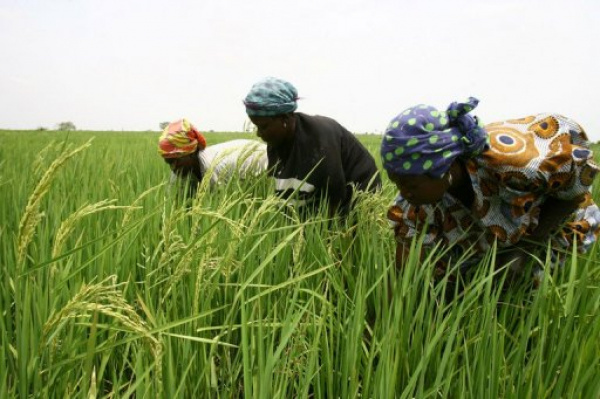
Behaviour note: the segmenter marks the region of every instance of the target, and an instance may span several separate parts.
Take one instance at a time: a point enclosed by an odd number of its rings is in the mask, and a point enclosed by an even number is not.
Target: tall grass
[[[547,273],[540,288],[534,290],[525,283],[504,291],[496,281],[503,278],[492,251],[461,290],[445,280],[434,284],[431,266],[445,249],[439,248],[420,257],[420,241],[416,240],[405,268],[399,272],[393,267],[394,242],[384,216],[395,190],[387,181],[382,194],[363,196],[347,221],[328,219],[326,210],[307,218],[289,209],[284,201],[273,196],[268,178],[245,180],[235,178],[214,190],[202,185],[193,201],[179,202],[166,184],[168,169],[155,153],[156,134],[85,132],[70,133],[0,132],[0,218],[0,397],[78,397],[121,398],[134,397],[207,398],[370,397],[375,398],[480,397],[568,397],[583,398],[600,397],[600,280],[596,249],[582,257],[571,256],[565,269],[550,270],[545,259],[540,260]],[[360,137],[376,156],[378,137]],[[242,136],[209,134],[209,143]]]

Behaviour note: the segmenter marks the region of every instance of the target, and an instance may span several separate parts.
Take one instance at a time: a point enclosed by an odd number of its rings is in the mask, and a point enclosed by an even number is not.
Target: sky
[[[71,121],[81,130],[158,130],[161,122],[187,118],[201,131],[241,131],[247,119],[242,101],[253,83],[268,75],[286,79],[298,89],[300,98],[298,111],[332,117],[354,133],[381,133],[393,117],[410,106],[423,103],[445,110],[449,103],[473,96],[481,101],[475,112],[485,123],[546,112],[558,112],[579,122],[594,142],[600,139],[600,0],[395,0],[36,0],[0,0],[0,129],[55,128],[59,122]]]

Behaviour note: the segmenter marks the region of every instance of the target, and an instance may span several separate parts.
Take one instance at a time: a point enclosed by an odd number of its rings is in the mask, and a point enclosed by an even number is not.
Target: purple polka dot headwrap
[[[479,101],[471,96],[466,103],[453,102],[445,111],[439,111],[434,107],[426,105],[420,105],[407,109],[394,118],[386,129],[381,146],[381,154],[384,168],[389,172],[400,175],[418,175],[425,174],[435,177],[441,177],[447,172],[456,158],[461,156],[467,158],[475,156],[488,148],[488,136],[478,118],[467,114],[476,107]]]

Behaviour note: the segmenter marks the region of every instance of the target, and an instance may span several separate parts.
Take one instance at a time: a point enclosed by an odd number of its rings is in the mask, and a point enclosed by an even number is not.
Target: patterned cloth
[[[469,158],[477,155],[487,148],[487,134],[477,118],[467,114],[477,106],[478,102],[476,98],[470,97],[466,103],[452,103],[445,112],[440,112],[436,108],[426,105],[419,105],[405,110],[392,120],[386,130],[381,147],[381,154],[384,168],[389,172],[399,175],[414,175],[427,174],[434,177],[440,177],[446,172],[457,157]]]
[[[272,77],[268,77],[254,84],[244,100],[246,111],[249,116],[274,116],[294,112],[297,108],[298,93],[295,87],[290,83],[284,80]]]
[[[158,151],[161,156],[165,158],[178,158],[195,152],[197,149],[204,150],[207,144],[204,136],[186,119],[183,119],[178,121],[170,123],[165,129],[159,138],[158,147]]]
[[[570,218],[552,238],[552,246],[559,251],[570,248],[575,236],[579,252],[585,252],[597,239],[600,229],[600,211],[592,199],[590,189],[599,168],[593,161],[593,156],[583,129],[573,120],[554,114],[540,114],[535,116],[489,124],[485,128],[489,134],[490,148],[478,156],[465,162],[475,196],[471,210],[467,208],[449,193],[445,193],[440,203],[435,205],[412,206],[399,195],[387,214],[399,242],[410,241],[424,226],[428,225],[423,244],[432,246],[439,241],[445,244],[454,243],[456,254],[471,249],[480,254],[487,250],[496,238],[499,247],[509,247],[517,243],[536,228],[541,206],[547,198],[552,197],[563,200],[570,200],[584,195],[584,199]]]

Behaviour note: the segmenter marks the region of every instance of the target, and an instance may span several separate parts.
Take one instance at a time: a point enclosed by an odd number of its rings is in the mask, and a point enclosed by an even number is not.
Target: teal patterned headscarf
[[[295,87],[290,83],[284,80],[272,77],[267,77],[254,84],[249,92],[243,102],[246,107],[246,111],[249,116],[274,116],[294,112],[297,108],[298,93]]]
[[[471,96],[466,102],[454,102],[444,111],[439,111],[434,107],[426,105],[420,105],[407,109],[394,118],[390,123],[384,135],[381,146],[381,152],[383,167],[389,172],[399,175],[418,175],[425,174],[435,177],[443,176],[457,157],[469,158],[476,156],[488,148],[488,135],[479,119],[469,114],[476,107],[479,101]]]

